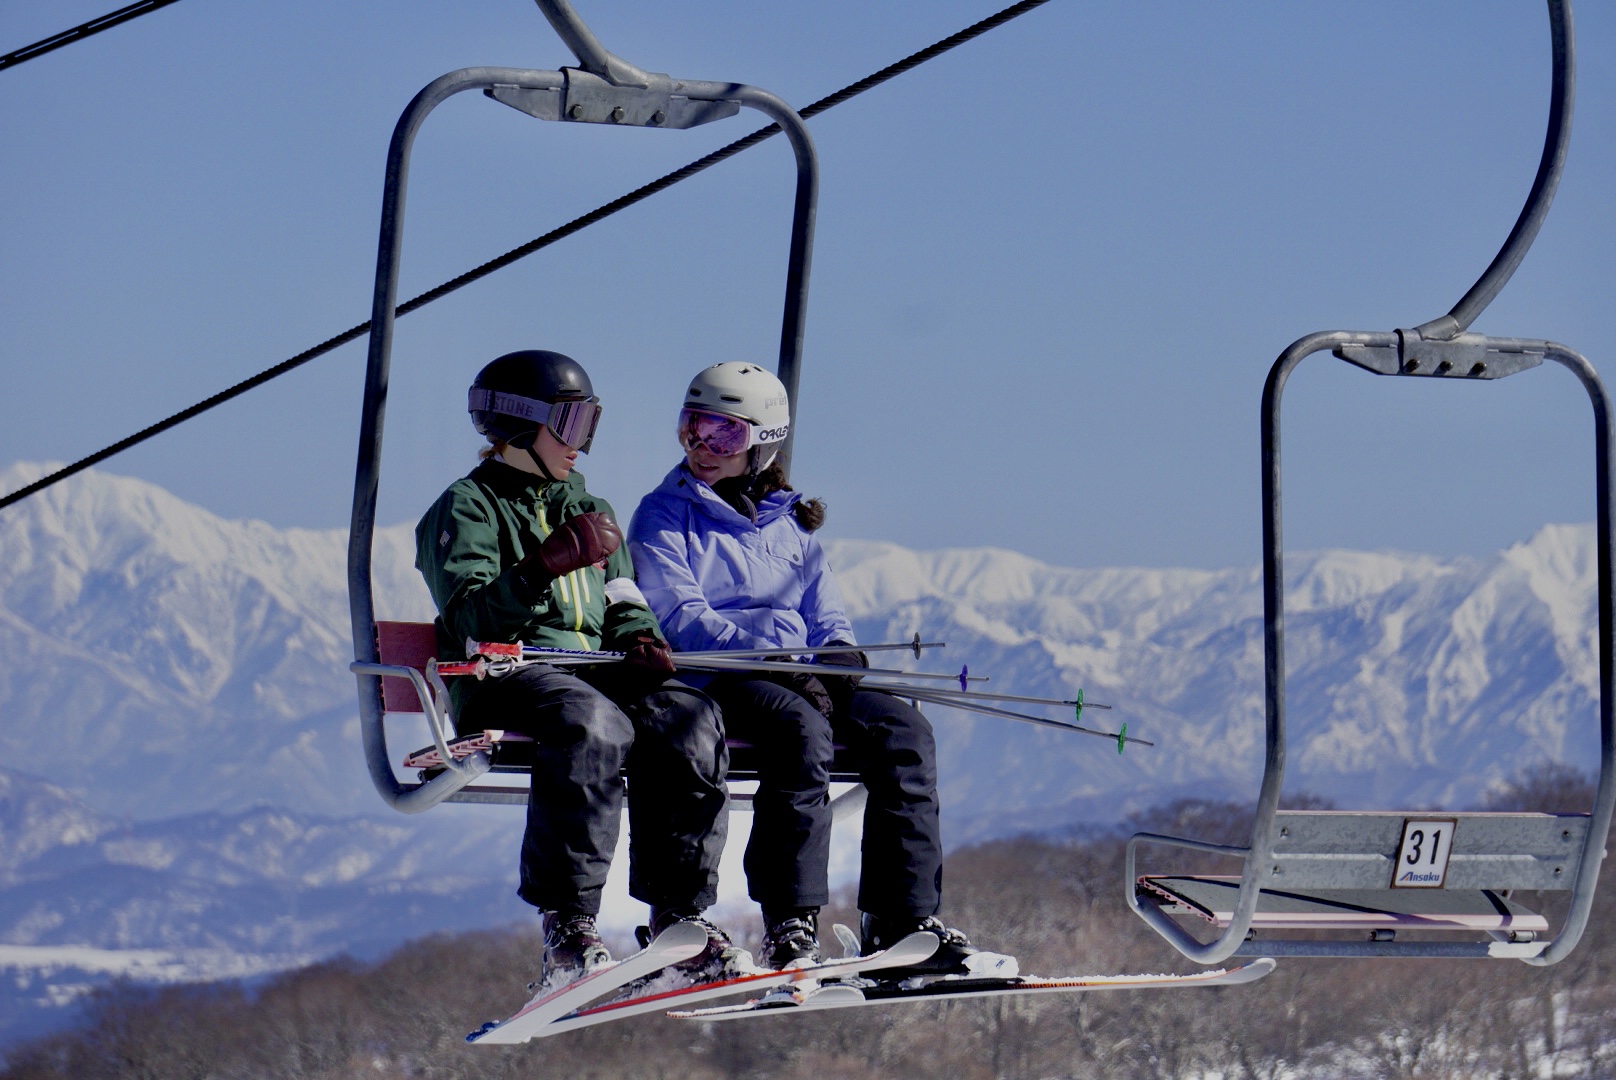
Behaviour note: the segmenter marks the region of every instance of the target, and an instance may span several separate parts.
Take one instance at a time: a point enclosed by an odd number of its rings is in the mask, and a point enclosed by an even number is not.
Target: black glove
[[[622,531],[609,514],[596,511],[575,516],[560,523],[538,548],[526,556],[515,568],[515,573],[526,588],[531,601],[536,601],[551,581],[568,573],[600,562],[618,550],[622,542]]]
[[[676,670],[669,644],[651,633],[641,633],[634,638],[632,644],[626,649],[623,663],[647,672],[671,676]]]
[[[832,716],[835,707],[831,694],[818,677],[806,673],[792,672],[790,673],[774,673],[768,676],[769,680],[774,682],[795,693],[806,700],[828,719]]]
[[[832,676],[827,674],[818,678],[825,688],[835,709],[844,714],[863,676],[858,675]],[[868,668],[868,657],[861,651],[825,653],[817,656],[819,665],[861,669]]]

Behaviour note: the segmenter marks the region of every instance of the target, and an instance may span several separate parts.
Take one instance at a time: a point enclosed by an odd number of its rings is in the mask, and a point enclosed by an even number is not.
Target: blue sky
[[[1313,330],[1402,328],[1444,314],[1489,262],[1518,213],[1541,152],[1549,73],[1545,6],[1533,0],[1209,4],[1054,2],[812,122],[824,170],[798,425],[797,486],[828,499],[833,534],[927,547],[994,545],[1065,565],[1229,566],[1258,560],[1258,402],[1267,366],[1289,342]],[[75,459],[367,318],[386,142],[408,98],[442,72],[477,64],[555,68],[572,60],[528,0],[240,4],[188,0],[0,74],[0,363],[0,462]],[[685,380],[701,365],[775,356],[793,174],[778,139],[399,321],[380,519],[411,520],[474,459],[463,389],[480,364],[513,347],[555,347],[586,363],[607,409],[586,473],[624,515],[678,457],[670,429]],[[1592,519],[1591,422],[1579,387],[1557,368],[1485,385],[1378,379],[1320,357],[1293,378],[1286,417],[1287,543],[1294,548],[1355,547],[1484,554],[1529,536],[1542,522]],[[468,94],[437,110],[416,144],[401,295],[418,293],[753,129],[749,116],[681,134],[544,124]],[[997,0],[825,0],[815,4],[577,0],[606,46],[643,67],[684,77],[750,81],[802,106],[1001,7]],[[362,340],[108,463],[225,515],[317,528],[347,524],[364,355]],[[1616,217],[1609,197],[1616,129],[1616,8],[1586,3],[1578,14],[1579,92],[1570,163],[1553,212],[1527,262],[1474,329],[1567,342],[1612,376]],[[0,48],[8,51],[111,9],[109,0],[6,6]]]

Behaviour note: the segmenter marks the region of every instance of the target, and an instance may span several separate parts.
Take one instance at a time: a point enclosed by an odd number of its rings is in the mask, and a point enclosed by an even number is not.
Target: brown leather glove
[[[676,671],[671,648],[666,642],[650,633],[641,633],[634,638],[632,643],[625,651],[624,663],[650,672],[668,675]]]
[[[621,546],[623,533],[609,514],[597,511],[578,515],[561,522],[538,548],[526,556],[514,569],[534,600],[553,579],[604,560]]]

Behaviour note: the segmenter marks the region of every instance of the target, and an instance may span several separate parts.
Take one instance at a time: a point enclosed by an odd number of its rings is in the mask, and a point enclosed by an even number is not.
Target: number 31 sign
[[[1413,888],[1443,888],[1456,824],[1454,819],[1406,819],[1392,881],[1392,887]]]

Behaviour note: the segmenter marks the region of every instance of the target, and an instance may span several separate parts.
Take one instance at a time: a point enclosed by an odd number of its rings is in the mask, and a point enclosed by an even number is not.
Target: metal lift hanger
[[[1135,834],[1128,843],[1125,888],[1131,909],[1186,956],[1208,965],[1236,955],[1395,957],[1513,957],[1538,966],[1555,963],[1575,948],[1589,917],[1616,796],[1616,738],[1613,734],[1612,423],[1609,397],[1592,365],[1576,351],[1548,340],[1487,337],[1467,328],[1508,281],[1542,226],[1563,169],[1570,132],[1574,77],[1573,31],[1569,0],[1549,0],[1553,61],[1552,97],[1544,154],[1525,206],[1503,247],[1483,275],[1448,314],[1411,329],[1382,332],[1334,331],[1306,335],[1288,347],[1273,364],[1264,389],[1262,419],[1266,756],[1251,842],[1242,848],[1150,833]],[[1495,381],[1552,360],[1573,372],[1590,396],[1595,420],[1601,748],[1596,796],[1591,815],[1308,812],[1278,810],[1286,755],[1283,570],[1279,422],[1282,393],[1290,373],[1305,357],[1323,351],[1378,375]],[[1136,851],[1146,843],[1237,857],[1245,862],[1240,877],[1136,877]],[[1571,890],[1570,910],[1556,938],[1538,940],[1547,923],[1507,897],[1509,890]],[[1405,929],[1482,932],[1486,940],[1396,940]],[[1330,940],[1251,939],[1255,932],[1284,929],[1349,932]],[[1203,944],[1168,915],[1195,915],[1222,928],[1216,939]]]
[[[645,128],[689,128],[734,115],[743,106],[761,111],[782,128],[795,154],[797,174],[777,374],[794,400],[797,396],[818,186],[818,163],[812,140],[800,116],[780,98],[762,89],[737,83],[685,80],[641,70],[605,49],[566,0],[536,0],[539,7],[582,66],[553,71],[489,67],[468,68],[448,73],[424,87],[401,114],[389,146],[349,547],[349,594],[363,745],[372,781],[384,800],[400,812],[417,813],[447,799],[492,767],[488,753],[475,754],[422,784],[403,784],[395,777],[387,751],[383,721],[382,676],[407,679],[426,709],[435,744],[443,751],[449,734],[442,711],[432,705],[434,670],[382,662],[372,591],[371,564],[380,458],[403,231],[403,213],[411,147],[421,125],[437,104],[462,91],[475,90],[539,119]],[[781,462],[789,467],[791,439],[781,449]]]

